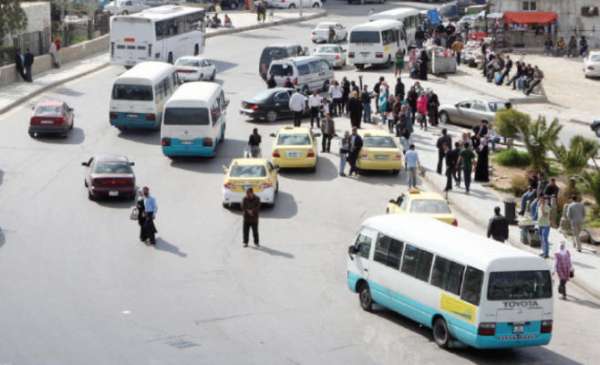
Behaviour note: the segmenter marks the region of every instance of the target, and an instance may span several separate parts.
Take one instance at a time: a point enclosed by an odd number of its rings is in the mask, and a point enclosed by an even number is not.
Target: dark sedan
[[[131,167],[135,164],[129,161],[127,157],[115,155],[95,155],[81,165],[88,167],[88,170],[84,182],[90,200],[94,200],[101,197],[108,198],[117,198],[121,197],[134,199],[136,195],[136,182],[134,173]]]
[[[290,88],[283,88],[279,87],[265,90],[261,92],[252,98],[242,101],[240,113],[249,117],[254,120],[265,120],[269,122],[274,122],[279,119],[291,118],[293,115],[289,108],[289,101],[294,90]]]

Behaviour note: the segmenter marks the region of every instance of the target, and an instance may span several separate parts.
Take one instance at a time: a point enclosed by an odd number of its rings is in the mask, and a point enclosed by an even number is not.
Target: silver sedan
[[[340,68],[346,66],[346,50],[340,46],[335,44],[323,44],[325,45],[320,45],[314,48],[312,55],[314,56],[318,56],[326,60],[335,68]]]
[[[440,106],[439,111],[440,123],[450,123],[473,127],[479,125],[481,121],[486,121],[490,123],[494,121],[496,112],[505,108],[505,101],[500,101],[469,100],[453,104],[444,104]]]

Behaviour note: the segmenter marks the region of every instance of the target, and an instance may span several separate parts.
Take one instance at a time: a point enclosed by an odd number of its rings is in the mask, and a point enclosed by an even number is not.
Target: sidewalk
[[[47,90],[72,80],[97,71],[109,65],[109,57],[107,53],[103,53],[94,56],[65,64],[59,69],[54,69],[35,76],[33,83],[19,82],[0,88],[0,115],[35,96],[40,94]],[[274,17],[263,23],[256,23],[256,14],[248,12],[236,12],[228,13],[235,28],[229,28],[207,29],[207,38],[246,31],[318,18],[326,15],[326,11],[319,11],[307,10],[301,18],[296,11],[276,11]]]
[[[470,195],[465,194],[463,187],[454,189],[449,195],[448,200],[454,210],[468,217],[477,224],[483,227],[487,227],[488,221],[493,214],[494,207],[499,206],[504,209],[503,197],[492,189],[479,183],[472,182]],[[584,248],[593,246],[584,245],[583,253],[578,252],[573,248],[571,237],[566,238],[558,229],[552,229],[550,236],[550,252],[552,258],[560,242],[564,240],[571,254],[573,264],[575,271],[575,276],[572,281],[596,297],[600,299],[600,282],[598,278],[600,267],[600,256]],[[430,128],[428,132],[423,132],[417,129],[415,139],[421,161],[428,171],[425,180],[433,186],[441,194],[446,180],[445,175],[439,175],[435,172],[437,164],[437,151],[434,146],[437,139],[441,134],[440,128]],[[520,229],[516,226],[511,226],[509,243],[516,247],[537,254],[541,253],[541,249],[532,248],[520,243]],[[554,271],[554,260],[549,258],[548,262]],[[455,141],[460,137],[456,134],[450,133]]]

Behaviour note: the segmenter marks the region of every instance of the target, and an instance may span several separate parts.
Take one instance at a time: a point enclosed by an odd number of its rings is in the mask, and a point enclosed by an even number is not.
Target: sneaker
[[[255,244],[254,242],[255,247],[260,247],[260,245],[257,241]]]
[[[245,242],[243,245],[244,248],[247,248],[248,246],[247,242],[246,244]]]

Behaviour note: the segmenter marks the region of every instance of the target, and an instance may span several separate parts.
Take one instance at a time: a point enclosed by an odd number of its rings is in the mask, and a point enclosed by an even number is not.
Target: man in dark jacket
[[[442,173],[442,166],[445,155],[444,149],[444,145],[451,149],[452,143],[452,139],[447,133],[447,129],[445,128],[443,129],[442,130],[442,136],[438,138],[436,145],[436,146],[438,150],[438,154],[437,173],[440,174]]]
[[[249,235],[249,230],[252,229],[254,245],[259,248],[259,235],[258,228],[260,205],[261,205],[260,198],[254,194],[252,188],[248,188],[246,192],[246,196],[243,198],[241,207],[243,212],[243,243],[244,247],[248,247]]]
[[[34,62],[34,56],[30,51],[28,48],[24,56],[24,65],[26,77],[28,82],[32,82],[32,66]]]
[[[352,176],[352,174],[358,174],[358,170],[356,166],[357,160],[363,145],[362,138],[357,133],[357,128],[353,128],[352,133],[350,137],[350,145],[349,152],[347,160],[350,165],[350,169],[349,176]]]
[[[489,221],[487,232],[487,237],[489,238],[491,237],[495,240],[503,243],[508,239],[509,233],[509,227],[508,222],[505,217],[501,215],[501,211],[500,207],[494,207],[494,215]]]
[[[25,73],[23,68],[24,62],[24,57],[21,53],[19,49],[18,48],[15,52],[15,64],[16,70],[25,82],[26,80],[27,82],[27,77]]]
[[[444,145],[444,150],[446,169],[445,173],[446,175],[446,185],[444,191],[447,199],[448,193],[452,188],[452,181],[454,177],[459,155],[456,149],[451,149],[451,145]]]
[[[397,80],[397,82],[395,86],[395,96],[400,97],[400,100],[404,100],[405,92],[405,86],[402,81],[400,77],[398,77]]]

